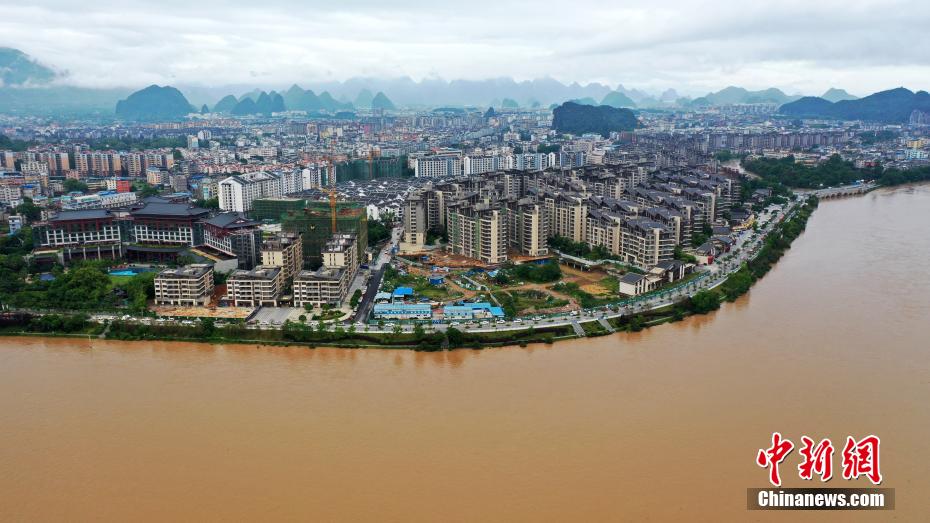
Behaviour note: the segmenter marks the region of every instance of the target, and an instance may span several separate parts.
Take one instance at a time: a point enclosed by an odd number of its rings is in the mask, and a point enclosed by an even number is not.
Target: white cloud
[[[19,48],[47,64],[68,71],[67,82],[88,86],[138,86],[150,83],[202,85],[241,84],[282,85],[344,79],[355,76],[472,79],[511,76],[519,80],[548,76],[564,81],[599,82],[658,90],[673,86],[681,93],[699,94],[733,84],[750,88],[779,87],[788,92],[818,93],[837,85],[860,95],[903,84],[914,89],[930,89],[930,3],[918,0],[844,0],[757,2],[640,1],[506,2],[348,1],[327,3],[270,0],[262,2],[96,1],[76,8],[71,1],[33,0],[28,5],[0,0],[0,45]]]

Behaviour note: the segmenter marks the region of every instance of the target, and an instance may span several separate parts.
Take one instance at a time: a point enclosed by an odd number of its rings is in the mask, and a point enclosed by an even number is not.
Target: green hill
[[[918,111],[930,115],[930,95],[925,91],[913,92],[903,87],[899,88],[883,91],[856,100],[843,100],[833,103],[821,98],[809,97],[780,106],[779,112],[788,116],[870,121],[890,123],[906,123],[913,112]]]
[[[46,84],[55,78],[56,74],[53,70],[39,63],[21,51],[12,48],[0,47],[0,86],[17,86]]]
[[[582,98],[570,100],[570,102],[581,105],[595,106],[599,105],[597,101],[593,98],[589,97],[584,97]]]
[[[859,98],[849,93],[843,89],[834,88],[830,88],[820,97],[834,103],[839,101],[848,100],[855,100]]]
[[[162,87],[157,85],[151,85],[130,95],[116,104],[116,113],[117,117],[127,120],[152,121],[157,120],[168,120],[181,118],[192,112],[196,111],[180,91],[173,87],[169,86]]]
[[[395,110],[396,108],[392,101],[386,96],[383,92],[379,91],[372,100],[371,105],[371,109],[391,110]]]
[[[691,102],[691,106],[717,106],[737,104],[768,103],[782,104],[799,99],[800,97],[787,95],[776,87],[758,91],[750,91],[740,87],[730,86],[714,93],[710,93]]]
[[[601,102],[601,105],[605,105],[617,108],[635,108],[636,106],[635,102],[626,95],[618,91],[612,91],[605,96]]]
[[[220,113],[231,113],[238,103],[238,101],[234,95],[227,95],[220,100],[215,104],[213,108],[213,112]]]
[[[606,105],[595,106],[579,104],[572,102],[567,102],[554,109],[553,128],[559,132],[577,135],[588,133],[596,133],[607,138],[611,132],[622,131],[629,131],[635,129],[637,125],[637,120],[633,112],[628,109],[611,107]]]
[[[360,108],[368,108],[372,107],[374,96],[370,90],[366,89],[362,89],[356,97],[354,102],[354,106]]]

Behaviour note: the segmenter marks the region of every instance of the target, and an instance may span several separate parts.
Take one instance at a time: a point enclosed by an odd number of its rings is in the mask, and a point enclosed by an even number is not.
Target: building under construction
[[[253,201],[250,214],[253,219],[260,221],[264,221],[268,220],[277,222],[282,220],[283,216],[289,212],[295,212],[300,211],[307,205],[307,200],[302,198],[290,197],[278,197],[276,198],[267,198],[257,199]]]
[[[401,158],[397,157],[381,158],[358,159],[350,161],[341,162],[336,165],[336,181],[343,182],[351,180],[361,180],[383,178],[398,178],[403,176],[404,169],[404,164]]]
[[[313,269],[323,264],[321,252],[327,241],[331,240],[333,233],[346,234],[357,234],[358,260],[367,260],[365,252],[368,244],[367,231],[367,210],[363,203],[355,202],[335,202],[335,221],[333,219],[330,201],[311,201],[301,210],[287,209],[281,218],[282,231],[301,233],[304,253],[304,268]],[[335,223],[336,231],[332,230]]]

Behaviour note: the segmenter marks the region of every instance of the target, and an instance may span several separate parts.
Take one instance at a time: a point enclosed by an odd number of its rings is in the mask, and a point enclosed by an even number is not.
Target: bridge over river
[[[817,197],[823,199],[841,197],[864,194],[877,187],[877,184],[870,182],[869,183],[857,184],[845,186],[821,189],[812,191]]]

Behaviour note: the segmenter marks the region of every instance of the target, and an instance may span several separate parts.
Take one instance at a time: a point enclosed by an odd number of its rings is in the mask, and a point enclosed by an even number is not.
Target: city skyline
[[[439,6],[416,0],[385,5],[369,2],[353,2],[336,6],[274,1],[262,5],[164,2],[156,6],[133,3],[98,2],[76,13],[67,2],[43,1],[17,6],[3,1],[5,16],[0,23],[0,45],[19,49],[59,73],[58,83],[88,87],[136,87],[154,83],[184,86],[279,86],[343,81],[351,78],[477,80],[506,77],[519,81],[550,77],[565,83],[620,85],[659,93],[669,88],[692,98],[732,85],[753,89],[776,87],[788,94],[818,95],[835,86],[860,96],[901,85],[914,90],[925,89],[925,79],[930,77],[930,57],[920,51],[930,45],[930,36],[920,29],[930,17],[930,6],[916,2],[822,2],[815,5],[792,1],[774,7],[718,2],[710,7],[670,1],[657,8],[640,1],[607,8],[583,1],[569,10],[558,4],[510,4],[503,6],[481,1],[462,6]]]

